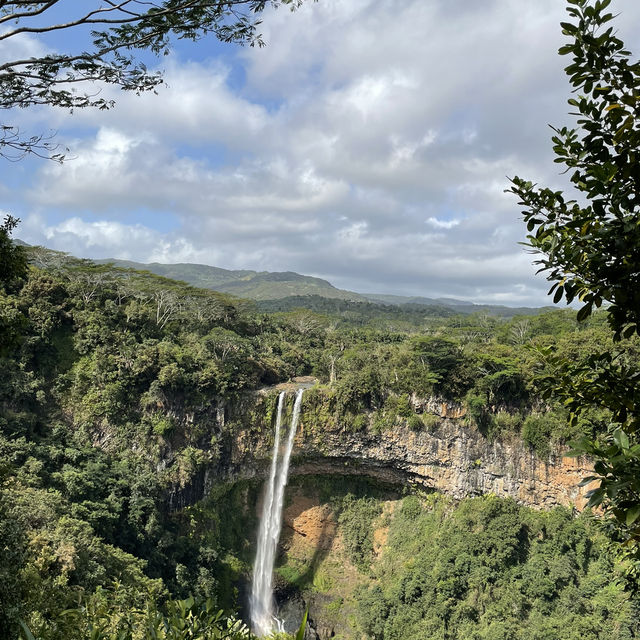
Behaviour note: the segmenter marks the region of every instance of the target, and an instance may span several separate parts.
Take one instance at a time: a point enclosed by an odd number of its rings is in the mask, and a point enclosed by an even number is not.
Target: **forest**
[[[565,176],[547,186],[513,175],[505,192],[518,201],[527,232],[525,245],[551,286],[547,294],[567,309],[522,313],[488,306],[462,313],[445,304],[385,304],[395,296],[352,301],[345,291],[331,301],[313,293],[333,285],[316,277],[304,295],[270,298],[274,281],[306,278],[294,272],[216,271],[235,275],[229,291],[249,290],[243,274],[257,278],[262,299],[255,302],[154,274],[16,242],[17,217],[7,213],[0,229],[0,612],[0,636],[13,640],[252,640],[247,608],[260,510],[269,511],[268,462],[257,456],[245,477],[228,471],[240,442],[247,452],[273,445],[270,486],[289,472],[276,469],[281,423],[290,419],[290,443],[331,431],[357,450],[358,437],[388,445],[395,434],[433,446],[446,423],[500,451],[517,442],[531,467],[552,475],[569,455],[588,466],[586,506],[532,504],[480,490],[452,497],[428,484],[400,482],[374,461],[331,473],[299,447],[291,465],[307,472],[292,478],[279,513],[285,524],[273,571],[279,610],[291,610],[267,635],[273,639],[424,640],[625,640],[640,636],[640,385],[640,241],[638,175],[640,69],[612,25],[611,0],[567,0],[560,55],[571,57],[564,69],[572,89],[568,102],[578,127],[552,126],[552,151]],[[163,74],[148,69],[143,54],[168,55],[174,42],[212,36],[220,42],[263,46],[259,18],[268,6],[301,7],[302,1],[108,2],[70,22],[57,23],[60,2],[0,2],[1,41],[21,42],[23,34],[43,34],[81,27],[91,40],[85,52],[42,54],[0,62],[0,103],[13,117],[18,107],[111,108],[115,101],[92,90],[98,82],[138,94],[158,89]],[[14,161],[38,156],[62,164],[67,154],[47,134],[26,135],[13,123],[0,125],[0,157]],[[422,220],[438,239],[465,220],[432,216]],[[358,221],[336,234],[340,241],[359,240],[369,223]],[[418,151],[391,138],[396,147],[388,171]],[[144,143],[121,138],[120,150]],[[484,462],[467,460],[468,476]],[[320,184],[311,170],[302,176],[307,183]],[[464,144],[472,144],[475,132],[464,132]],[[297,388],[295,410],[288,402]]]
[[[267,314],[249,303],[156,276],[15,246],[15,257],[24,260],[22,272],[4,284],[1,300],[3,381],[1,385],[2,553],[0,591],[3,633],[44,639],[146,637],[198,637],[195,628],[233,629],[238,638],[250,633],[232,615],[242,606],[236,587],[250,572],[251,513],[227,522],[240,490],[221,485],[199,511],[171,509],[170,495],[186,487],[200,470],[215,464],[226,430],[245,429],[241,408],[252,391],[305,374],[318,379],[325,414],[351,432],[366,429],[381,435],[401,422],[418,431],[431,428],[436,417],[413,412],[410,395],[441,397],[467,407],[468,423],[490,439],[519,435],[543,459],[556,447],[585,433],[600,433],[608,418],[605,410],[591,412],[569,427],[563,404],[542,400],[536,383],[547,374],[535,346],[554,344],[558,353],[574,359],[591,354],[612,339],[601,314],[579,324],[570,310],[505,320],[479,315],[424,314],[421,324],[398,327],[394,315],[364,320],[301,309]],[[425,507],[424,516],[415,500],[401,507],[425,519],[424,536],[433,528],[456,526],[467,518],[506,519],[515,530],[513,551],[484,549],[477,560],[501,585],[513,571],[540,571],[525,566],[544,517],[498,502],[466,507]],[[624,569],[602,540],[608,534],[594,522],[573,525],[567,511],[553,527],[576,527],[576,543],[560,542],[565,533],[550,535],[549,552],[577,567],[561,578],[544,579],[583,592],[587,608],[595,607],[591,571],[618,585],[610,597],[623,599]],[[378,579],[383,591],[365,590],[359,596],[363,612],[376,607],[385,621],[366,623],[364,631],[379,637],[410,637],[391,630],[404,616],[423,617],[404,595],[408,612],[391,605],[385,564]],[[457,612],[469,595],[469,588],[455,587],[441,576],[421,598],[445,598]],[[561,596],[541,589],[523,594],[520,618]],[[366,567],[366,543],[354,545],[355,567]],[[498,638],[491,612],[483,614],[488,629],[476,637]],[[628,342],[624,357],[635,366],[638,361],[638,341]],[[360,516],[355,502],[342,519],[348,531]],[[625,622],[620,629],[631,629],[633,616],[608,603]],[[418,564],[404,580],[429,580]],[[222,427],[217,419],[219,406],[230,416]],[[192,636],[170,635],[192,624]],[[634,637],[607,635],[603,628],[591,637]]]

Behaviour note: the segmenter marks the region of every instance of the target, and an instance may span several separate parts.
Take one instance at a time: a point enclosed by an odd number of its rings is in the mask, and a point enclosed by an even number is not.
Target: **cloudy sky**
[[[453,297],[514,305],[547,305],[545,278],[533,275],[532,258],[518,243],[525,235],[515,197],[504,193],[510,176],[519,175],[550,186],[564,184],[551,155],[548,123],[567,124],[568,85],[562,68],[568,61],[555,53],[564,40],[558,24],[565,16],[563,0],[319,0],[295,12],[267,10],[261,30],[268,46],[258,50],[204,42],[181,48],[158,63],[167,81],[156,95],[137,96],[114,91],[118,106],[109,112],[38,109],[2,115],[28,132],[56,130],[58,141],[72,150],[64,165],[36,159],[0,164],[0,208],[21,217],[19,238],[84,257],[117,257],[146,262],[197,262],[231,269],[290,270],[326,278],[337,286],[358,291]],[[635,0],[613,0],[619,34],[633,50],[640,36],[640,3]],[[0,47],[0,59],[57,45],[26,38]]]

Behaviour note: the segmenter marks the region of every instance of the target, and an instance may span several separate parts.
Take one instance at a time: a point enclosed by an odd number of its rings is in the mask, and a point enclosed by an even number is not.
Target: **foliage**
[[[606,316],[615,341],[624,341],[640,333],[640,236],[638,191],[640,186],[638,152],[640,145],[639,110],[640,62],[632,62],[623,42],[614,34],[613,14],[606,12],[612,0],[568,0],[567,10],[573,21],[562,23],[563,33],[571,38],[558,52],[573,58],[565,70],[576,95],[568,103],[576,110],[578,129],[556,128],[553,139],[556,162],[565,165],[578,196],[571,200],[560,191],[542,188],[516,177],[511,191],[519,197],[529,232],[528,245],[541,256],[537,262],[553,284],[554,301],[579,299],[583,303],[577,315],[578,321],[588,318],[599,306],[606,304]],[[601,505],[618,520],[620,535],[638,562],[635,569],[640,572],[640,487],[637,474],[640,467],[639,367],[636,360],[629,361],[623,350],[599,350],[575,364],[548,349],[539,351],[547,363],[547,375],[543,376],[547,396],[561,399],[569,409],[572,425],[594,408],[606,408],[612,419],[602,441],[586,437],[576,445],[576,452],[591,455],[596,461],[595,470],[599,486],[591,495],[590,505]]]
[[[3,223],[0,227],[0,286],[6,289],[10,288],[15,285],[16,281],[24,279],[27,272],[27,259],[23,248],[15,244],[11,239],[11,234],[19,222],[19,220],[9,215],[6,215]]]
[[[424,430],[425,424],[421,416],[416,414],[412,414],[407,421],[407,426],[413,431],[418,432]]]
[[[380,515],[381,511],[380,505],[375,499],[366,497],[356,498],[350,493],[344,498],[339,520],[343,536],[345,549],[351,560],[363,572],[367,572],[372,558],[373,548],[372,525],[376,517]]]
[[[148,602],[143,610],[118,611],[109,606],[109,602],[100,591],[95,596],[80,606],[63,612],[60,617],[62,627],[69,633],[68,638],[99,640],[247,640],[255,638],[244,623],[232,617],[225,616],[223,610],[217,610],[212,600],[197,602],[193,597],[183,600],[170,601],[160,610],[154,601]],[[25,640],[33,640],[34,636],[28,626],[22,622],[22,632]],[[50,634],[38,634],[39,640],[49,640]]]
[[[319,435],[328,422],[381,433],[407,421],[436,429],[439,416],[414,412],[426,398],[462,404],[467,393],[474,393],[480,410],[507,435],[540,401],[534,386],[535,360],[525,345],[512,341],[511,324],[469,316],[455,322],[444,317],[424,335],[373,326],[333,326],[315,315],[260,314],[228,296],[194,288],[155,275],[79,260],[39,248],[26,248],[31,264],[27,274],[0,292],[1,363],[4,373],[0,386],[0,636],[16,637],[20,618],[36,634],[62,640],[77,632],[78,616],[64,615],[68,627],[61,626],[61,612],[98,600],[114,625],[153,603],[166,614],[162,602],[194,596],[198,601],[212,597],[217,607],[232,610],[237,606],[237,582],[249,573],[253,559],[248,537],[255,528],[256,487],[240,483],[233,488],[213,487],[207,500],[198,502],[205,472],[224,456],[238,428],[254,434],[269,428],[277,393],[253,395],[255,389],[314,372],[324,384],[304,394],[303,426]],[[607,342],[599,316],[578,327],[567,312],[530,317],[528,335],[532,344],[552,342],[563,357],[591,354]],[[361,494],[346,503],[341,526],[346,529],[350,552],[366,573],[372,556],[371,525],[379,510]],[[569,432],[559,420],[540,436],[540,444],[561,442]],[[638,358],[638,347],[630,340],[622,360],[630,367]],[[596,421],[609,420],[603,412],[591,414]],[[537,373],[556,375],[550,367]],[[584,419],[576,428],[588,432]]]
[[[441,424],[442,420],[440,416],[430,413],[422,413],[421,420],[423,425],[429,432],[433,432]]]
[[[113,101],[103,97],[94,88],[94,82],[113,84],[123,90],[139,92],[155,90],[162,81],[161,74],[147,70],[141,53],[147,51],[155,55],[167,55],[174,39],[198,40],[210,35],[224,42],[262,46],[264,42],[257,30],[259,23],[258,16],[268,4],[298,7],[299,0],[171,0],[159,0],[141,3],[137,0],[125,0],[117,3],[99,0],[84,4],[69,15],[62,10],[62,0],[10,1],[0,3],[0,24],[4,27],[0,35],[0,42],[18,39],[25,33],[43,34],[62,31],[68,34],[67,42],[73,42],[90,34],[90,42],[80,44],[77,50],[7,60],[0,63],[0,108],[7,109],[45,104],[69,108],[96,107],[105,110],[113,105]],[[4,123],[0,127],[0,154],[12,160],[31,152],[61,161],[64,156],[50,139],[41,136],[23,137],[17,128]],[[75,88],[86,84],[85,90]]]
[[[554,301],[579,299],[584,303],[578,318],[585,318],[605,301],[611,302],[607,310],[612,328],[618,337],[640,331],[640,283],[637,266],[639,260],[640,232],[637,223],[638,202],[637,150],[640,145],[637,108],[640,85],[640,63],[630,61],[630,55],[609,24],[615,17],[606,11],[612,0],[568,0],[568,13],[575,21],[562,23],[563,32],[574,40],[560,49],[559,54],[574,56],[566,70],[571,86],[585,93],[569,100],[569,104],[577,110],[579,129],[558,128],[553,139],[556,162],[564,164],[570,173],[570,182],[590,202],[582,207],[576,200],[566,200],[562,193],[535,186],[519,178],[514,178],[512,191],[518,195],[527,209],[523,214],[529,230],[536,233],[528,237],[530,246],[542,255],[538,262],[550,281],[556,282],[549,293],[555,292]]]
[[[550,422],[547,416],[539,414],[530,414],[524,421],[522,428],[522,437],[525,442],[541,456],[546,456],[549,452],[549,436],[552,430]]]
[[[607,540],[588,517],[574,518],[568,510],[557,508],[548,512],[535,512],[492,496],[463,500],[457,507],[444,497],[430,496],[425,506],[416,496],[407,496],[391,520],[388,543],[381,559],[373,565],[373,577],[356,590],[361,628],[367,636],[380,640],[401,640],[413,638],[449,638],[529,640],[549,637],[557,640],[590,639],[631,639],[639,632],[634,601],[630,600],[619,581],[620,567],[615,564]]]

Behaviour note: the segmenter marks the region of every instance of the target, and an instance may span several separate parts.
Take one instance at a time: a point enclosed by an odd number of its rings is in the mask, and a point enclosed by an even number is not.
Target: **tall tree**
[[[0,290],[10,288],[18,281],[25,277],[27,272],[27,257],[22,247],[15,244],[11,238],[11,234],[20,220],[7,214],[2,225],[0,225]]]
[[[567,0],[571,21],[562,23],[563,33],[571,38],[558,52],[573,58],[565,70],[575,91],[568,102],[577,118],[577,128],[554,128],[553,147],[557,162],[565,166],[576,195],[572,197],[515,176],[510,190],[519,197],[528,231],[528,246],[540,256],[537,263],[553,284],[549,292],[556,302],[580,300],[579,320],[586,320],[598,307],[605,306],[609,324],[620,349],[618,353],[602,352],[574,364],[547,350],[544,354],[553,373],[544,380],[547,394],[561,398],[570,410],[570,419],[574,422],[594,407],[609,409],[612,418],[607,433],[581,440],[575,449],[595,459],[595,476],[584,480],[599,483],[591,493],[590,505],[602,507],[615,518],[618,533],[636,562],[636,578],[640,573],[640,372],[636,363],[625,357],[624,343],[640,331],[640,62],[633,60],[611,24],[615,16],[607,10],[612,0]]]

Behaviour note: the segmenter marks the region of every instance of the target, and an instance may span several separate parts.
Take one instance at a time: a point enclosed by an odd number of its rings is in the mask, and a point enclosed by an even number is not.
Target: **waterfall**
[[[274,630],[280,630],[281,624],[274,614],[273,609],[272,576],[282,522],[282,512],[284,497],[284,489],[287,482],[290,458],[300,413],[303,389],[299,389],[297,393],[286,446],[281,461],[279,462],[280,437],[284,392],[280,393],[278,400],[275,437],[269,478],[264,499],[258,537],[258,543],[250,602],[252,630],[260,637]]]

